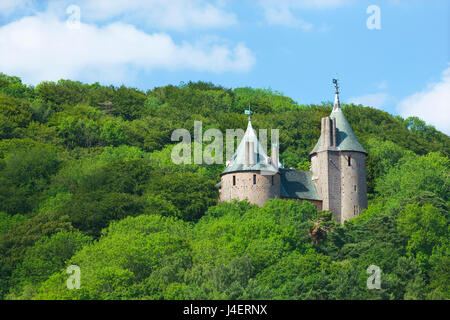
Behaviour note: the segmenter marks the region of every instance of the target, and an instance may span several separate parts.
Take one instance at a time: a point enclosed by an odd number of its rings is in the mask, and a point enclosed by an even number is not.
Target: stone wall
[[[366,163],[366,158],[365,154],[358,152],[330,150],[322,150],[311,156],[311,168],[313,175],[313,181],[319,196],[323,202],[322,206],[323,210],[331,210],[336,220],[341,223],[351,218],[358,216],[361,211],[367,207]],[[349,156],[350,158],[350,167],[349,164]]]
[[[311,156],[311,166],[313,181],[319,196],[322,200],[322,210],[331,210],[335,219],[340,222],[341,212],[341,181],[340,168],[341,164],[339,152],[332,150],[322,150]]]
[[[219,192],[219,201],[223,202],[226,201],[228,202],[234,199],[242,200],[247,199],[252,203],[261,206],[270,198],[280,197],[280,174],[278,173],[272,176],[262,175],[258,171],[250,172],[234,172],[225,174],[221,178],[221,186]],[[254,174],[256,177],[255,185],[253,178]],[[235,185],[233,185],[233,177],[235,177]]]
[[[365,154],[357,152],[341,152],[341,204],[341,218],[342,222],[354,217],[359,216],[360,212],[367,207],[367,196],[366,173],[366,158]],[[350,158],[350,167],[349,164],[349,156]]]

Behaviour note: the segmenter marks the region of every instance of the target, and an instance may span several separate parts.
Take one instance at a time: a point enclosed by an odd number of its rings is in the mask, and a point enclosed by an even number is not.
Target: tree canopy
[[[0,298],[5,299],[450,299],[449,213],[450,138],[416,117],[405,119],[362,105],[343,105],[343,110],[361,144],[368,152],[367,162],[369,205],[359,216],[339,226],[328,211],[317,211],[312,203],[273,199],[260,208],[247,202],[217,203],[218,193],[215,187],[224,164],[174,164],[171,159],[173,130],[183,128],[194,134],[194,121],[202,121],[203,129],[245,129],[247,120],[242,111],[252,104],[254,129],[280,129],[280,158],[287,166],[309,171],[309,155],[320,135],[320,120],[331,112],[330,104],[302,105],[274,90],[244,87],[231,89],[204,82],[191,82],[154,88],[145,92],[135,88],[107,86],[67,80],[41,83],[35,87],[23,84],[20,78],[0,74]],[[68,290],[66,268],[75,264],[81,269],[81,289]],[[375,265],[381,269],[381,290],[370,290],[367,286],[367,267]]]

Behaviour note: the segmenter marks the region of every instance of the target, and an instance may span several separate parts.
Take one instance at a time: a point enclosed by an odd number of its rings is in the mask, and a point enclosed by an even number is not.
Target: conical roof
[[[231,159],[227,163],[226,169],[221,173],[224,174],[239,171],[266,171],[273,174],[277,172],[279,167],[282,167],[279,162],[276,166],[267,154],[259,141],[253,128],[250,119],[245,133],[236,151]],[[245,148],[246,142],[253,142],[254,161],[254,165],[246,165],[245,160]]]
[[[335,97],[335,101],[333,109],[330,115],[330,118],[336,118],[336,142],[337,150],[344,151],[355,151],[364,153],[368,154],[361,145],[357,139],[352,129],[341,108],[340,105],[338,93],[336,93]],[[320,151],[321,143],[322,139],[320,138],[310,154]]]

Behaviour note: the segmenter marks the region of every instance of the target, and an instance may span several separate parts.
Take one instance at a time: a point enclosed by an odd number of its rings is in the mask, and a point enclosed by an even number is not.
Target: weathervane
[[[333,84],[335,85],[336,91],[335,93],[338,94],[339,92],[339,90],[338,79],[334,78],[336,79],[333,79]]]
[[[335,86],[335,100],[333,108],[333,111],[337,111],[340,110],[339,93],[339,87],[338,82],[337,75],[336,73],[336,78],[333,79],[333,83]]]
[[[246,111],[245,109],[245,114],[248,115],[248,121],[251,121],[251,114],[253,114],[252,110],[251,112],[251,106],[249,102],[249,107]]]

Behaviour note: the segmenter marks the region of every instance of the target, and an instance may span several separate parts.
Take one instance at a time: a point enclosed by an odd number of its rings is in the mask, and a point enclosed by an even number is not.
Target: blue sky
[[[449,36],[450,4],[444,0],[396,0],[374,1],[350,0],[258,0],[254,1],[154,0],[78,0],[64,1],[0,0],[0,72],[20,76],[27,83],[36,84],[41,81],[68,78],[85,82],[134,86],[143,89],[189,81],[203,80],[233,88],[243,86],[270,88],[281,92],[302,104],[318,103],[333,99],[332,78],[338,76],[341,82],[341,101],[359,103],[404,116],[416,115],[450,135],[450,47]],[[370,5],[376,5],[380,10],[380,29],[369,29],[366,22],[372,14],[365,12]]]

